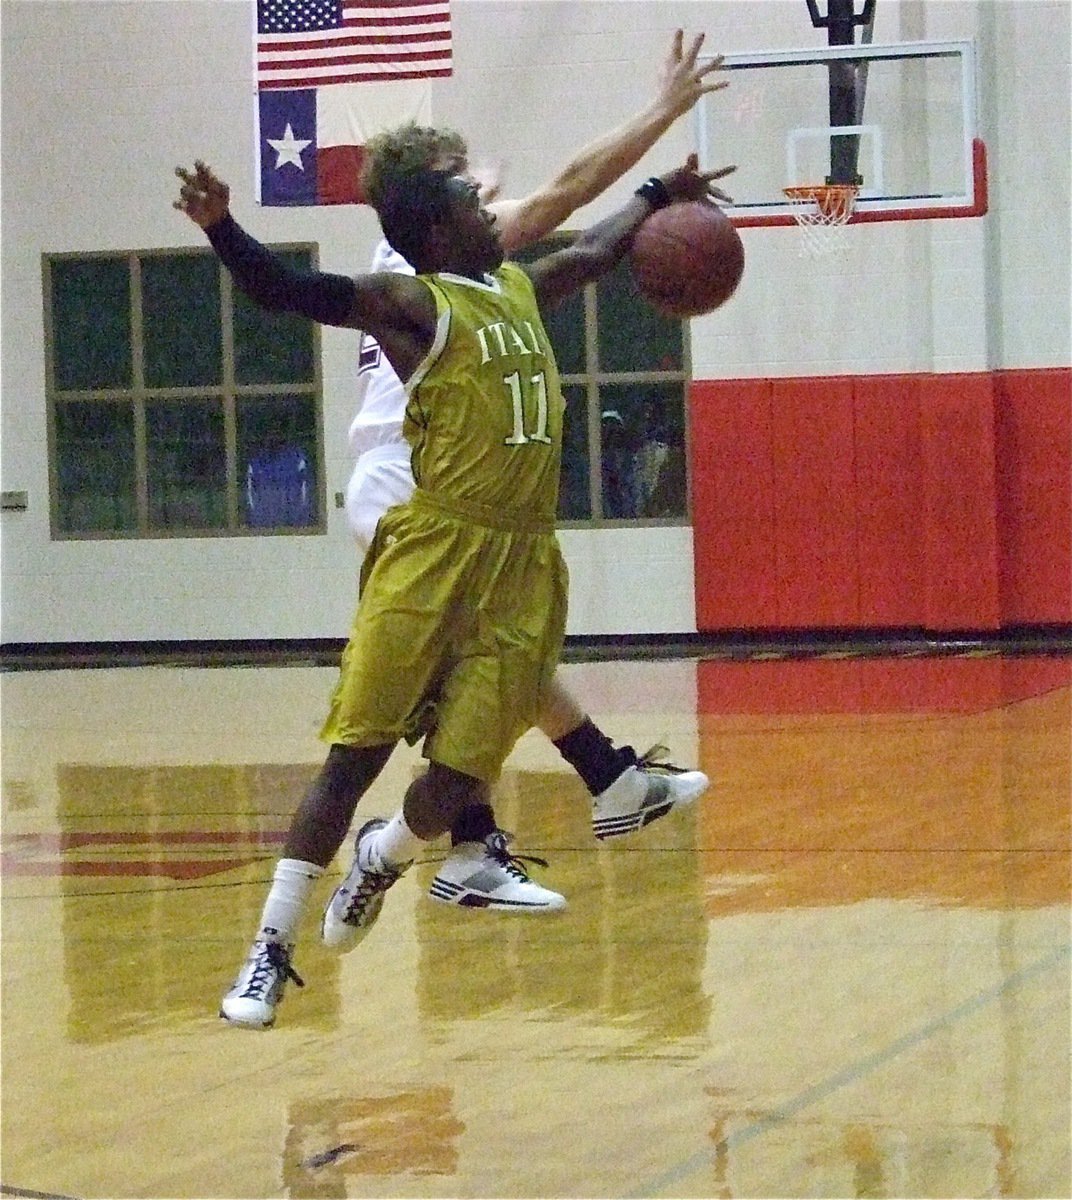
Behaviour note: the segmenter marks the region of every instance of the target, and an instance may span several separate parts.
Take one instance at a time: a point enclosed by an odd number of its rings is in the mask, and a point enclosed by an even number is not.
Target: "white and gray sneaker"
[[[387,822],[381,819],[372,819],[363,825],[356,836],[354,860],[349,872],[341,885],[336,888],[324,911],[321,928],[322,940],[327,946],[344,951],[350,950],[363,940],[379,916],[385,892],[412,865],[408,862],[399,866],[387,863],[371,853],[371,842],[376,832],[386,826]]]
[[[233,985],[223,998],[219,1012],[220,1017],[235,1026],[262,1029],[271,1027],[275,1019],[275,1010],[282,997],[286,982],[292,979],[298,987],[304,987],[304,982],[291,966],[292,945],[258,940],[253,943],[248,957]]]
[[[709,779],[703,772],[678,767],[662,760],[669,752],[665,746],[656,745],[638,758],[635,764],[629,767],[604,791],[594,798],[592,819],[593,831],[597,838],[604,840],[632,833],[670,812],[675,806],[690,803],[699,797],[709,786]]]
[[[507,850],[509,835],[497,829],[481,842],[464,842],[454,847],[437,872],[429,891],[430,898],[441,902],[472,908],[486,908],[505,911],[541,913],[559,911],[566,907],[566,900],[562,895],[538,884],[529,877],[523,864],[530,861],[546,868],[546,861],[532,856],[513,855]]]

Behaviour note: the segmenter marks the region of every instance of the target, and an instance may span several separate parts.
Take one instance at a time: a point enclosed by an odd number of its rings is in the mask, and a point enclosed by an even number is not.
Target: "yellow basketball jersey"
[[[413,448],[412,465],[417,486],[443,502],[482,507],[506,520],[555,521],[559,480],[563,403],[557,367],[528,276],[516,264],[506,263],[482,282],[446,273],[418,277],[432,290],[438,308],[437,335],[429,353],[406,384],[407,406],[404,433]]]

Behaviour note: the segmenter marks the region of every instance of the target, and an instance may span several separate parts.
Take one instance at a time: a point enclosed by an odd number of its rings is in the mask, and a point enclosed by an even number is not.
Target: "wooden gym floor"
[[[713,777],[701,802],[611,846],[593,841],[585,790],[537,733],[526,735],[508,762],[498,800],[501,823],[551,865],[538,876],[570,898],[567,912],[544,918],[439,907],[424,896],[440,847],[392,890],[378,926],[354,953],[337,959],[317,944],[316,920],[344,862],[323,881],[295,958],[308,986],[289,990],[270,1033],[224,1028],[215,1009],[247,947],[292,805],[322,755],[315,736],[336,671],[320,665],[17,671],[3,675],[2,1195],[77,1197],[1069,1197],[1071,658],[1063,654],[843,658],[835,651],[806,660],[591,662],[564,667],[567,679],[609,733],[641,750],[659,740]],[[358,814],[392,812],[419,759],[401,748]]]

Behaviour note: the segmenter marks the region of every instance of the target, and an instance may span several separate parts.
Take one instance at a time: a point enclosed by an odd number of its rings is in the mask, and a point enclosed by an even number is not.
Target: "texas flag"
[[[432,77],[451,75],[452,51],[448,0],[257,0],[256,60],[259,199],[268,206],[361,203],[359,178],[364,146],[374,133],[409,120],[430,123]]]

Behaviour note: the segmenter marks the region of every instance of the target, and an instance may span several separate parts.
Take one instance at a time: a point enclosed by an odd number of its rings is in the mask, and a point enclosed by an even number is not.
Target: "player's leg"
[[[337,949],[348,950],[360,943],[379,915],[386,891],[403,875],[418,855],[451,826],[466,807],[487,805],[490,791],[488,783],[433,760],[427,771],[408,786],[401,809],[389,820],[373,819],[364,824],[356,837],[354,862],[344,884],[338,889],[325,915],[323,934],[325,942]],[[518,861],[506,852],[504,841],[498,857],[486,846],[480,855],[464,861],[465,871],[457,882],[438,873],[432,888],[433,897],[465,905],[465,895],[477,895],[480,905],[508,908],[523,904],[560,908],[565,906],[562,897],[529,881]],[[443,867],[450,868],[460,856],[455,849]],[[466,874],[473,877],[474,890],[466,887]]]
[[[447,831],[457,815],[466,804],[486,802],[489,787],[481,781],[433,762],[427,771],[407,787],[401,809],[389,820],[374,818],[363,824],[356,837],[354,859],[346,878],[336,891],[324,914],[322,933],[324,942],[335,949],[350,950],[362,941],[378,917],[385,893],[408,868],[422,847]]]
[[[395,746],[394,742],[368,747],[356,747],[339,744],[331,744],[324,764],[307,791],[291,822],[283,851],[284,857],[318,865],[322,870],[330,864],[346,837],[358,802],[381,772]]]
[[[451,826],[452,843],[450,852],[437,870],[429,890],[430,899],[467,908],[536,914],[560,911],[566,907],[566,900],[562,895],[540,884],[529,875],[527,863],[547,868],[547,861],[536,856],[516,854],[510,850],[512,835],[499,828],[490,800],[479,803],[468,803]]]
[[[339,849],[349,829],[358,800],[377,777],[393,750],[393,743],[361,748],[333,744],[320,771],[312,782],[293,817],[249,954],[235,981],[221,1003],[220,1015],[231,1024],[254,1028],[269,1028],[288,979],[304,986],[291,964],[295,932],[313,887]]]
[[[454,670],[442,689],[441,719],[426,749],[429,758],[486,780],[495,780],[517,739],[535,723],[542,694],[558,660],[565,619],[566,579],[560,552],[553,538],[530,540],[523,535],[509,552],[487,555],[486,562],[511,563],[508,569],[497,568],[493,580],[474,579],[470,593],[471,608],[480,607],[481,620],[468,631]],[[459,825],[473,821],[473,807],[469,804],[453,826],[454,842],[450,853],[438,869],[429,892],[432,899],[465,907],[538,914],[559,911],[567,906],[564,897],[530,878],[526,862],[547,866],[543,860],[512,854],[508,835],[496,827],[494,814],[486,808],[486,825],[475,824],[459,839]],[[494,541],[510,535],[487,534]]]
[[[451,853],[437,871],[428,894],[434,900],[467,908],[534,914],[556,912],[566,907],[565,897],[539,883],[530,876],[526,863],[546,868],[547,860],[531,855],[513,854],[509,848],[513,835],[500,828],[491,802],[468,804],[451,825]],[[555,688],[555,703],[540,718],[540,728],[568,732],[581,722],[585,715],[562,687]]]
[[[311,888],[339,848],[349,828],[358,799],[378,775],[396,742],[411,734],[440,670],[437,621],[422,614],[440,611],[449,603],[451,583],[433,555],[426,561],[423,538],[394,538],[386,516],[380,523],[381,534],[364,563],[362,594],[321,735],[331,748],[324,765],[294,817],[284,849],[285,857],[249,961],[223,1004],[223,1015],[232,1022],[265,1027],[271,1023],[283,984],[293,975],[289,959],[289,938]],[[410,596],[415,613],[401,598]],[[394,509],[403,519],[406,509]]]
[[[410,465],[408,446],[392,444],[366,451],[359,456],[349,479],[345,496],[345,509],[349,526],[360,554],[364,556],[371,546],[379,520],[389,507],[407,502],[415,487]],[[477,892],[466,891],[464,903],[472,907],[500,907],[499,903],[481,903],[482,899],[491,902],[493,890],[499,901],[519,898],[507,896],[509,882],[520,883],[528,878],[519,866],[517,856],[507,854],[505,847],[510,836],[498,828],[494,810],[490,803],[467,804],[458,815],[450,830],[452,850],[458,850],[458,862],[482,863],[488,869],[481,874],[469,869],[467,877],[473,879]],[[485,881],[491,886],[484,896],[480,894],[480,883]],[[556,893],[547,893],[546,900],[552,897],[560,901]],[[523,906],[516,911],[535,911]]]
[[[667,749],[657,746],[638,757],[631,746],[616,747],[579,706],[556,674],[545,691],[538,724],[566,760],[580,775],[593,798],[593,832],[602,840],[634,832],[671,811],[675,806],[692,802],[707,789],[710,780],[701,772],[684,769],[662,760]]]

